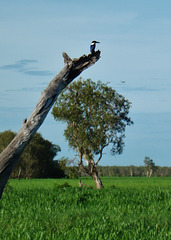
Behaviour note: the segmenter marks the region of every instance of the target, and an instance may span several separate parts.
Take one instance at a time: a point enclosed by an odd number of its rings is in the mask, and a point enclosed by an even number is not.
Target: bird
[[[92,41],[90,47],[90,51],[92,55],[95,51],[96,43],[101,43],[97,41]]]
[[[127,81],[122,81],[120,82],[125,83]]]

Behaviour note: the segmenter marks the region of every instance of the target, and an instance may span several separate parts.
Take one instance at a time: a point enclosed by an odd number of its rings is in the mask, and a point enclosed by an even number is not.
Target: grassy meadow
[[[93,188],[78,188],[79,179],[43,179],[17,180],[10,180],[1,200],[0,201],[0,239],[7,240],[48,240],[52,239],[59,240],[123,240],[152,240],[162,240],[171,239],[171,178],[107,178],[103,177],[102,179],[105,189],[95,190],[93,181],[89,178],[82,178],[82,182]]]

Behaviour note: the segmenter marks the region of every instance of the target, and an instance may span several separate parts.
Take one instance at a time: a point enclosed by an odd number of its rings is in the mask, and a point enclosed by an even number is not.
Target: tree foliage
[[[124,146],[125,129],[127,125],[131,125],[133,123],[128,115],[131,103],[113,89],[100,81],[96,83],[89,79],[82,81],[81,79],[69,85],[61,94],[57,100],[53,108],[52,113],[55,119],[67,122],[67,127],[65,130],[64,134],[69,144],[69,146],[78,151],[80,156],[80,166],[83,166],[82,161],[82,157],[85,159],[89,169],[87,173],[92,174],[95,169],[95,167],[101,159],[104,148],[110,144],[111,144],[111,150],[113,154],[121,154]],[[94,156],[98,154],[98,159],[95,163]]]
[[[25,149],[11,176],[11,177],[15,178],[18,176],[19,172],[21,172],[21,176],[25,178],[37,178],[58,177],[63,177],[64,175],[63,171],[59,168],[58,162],[53,160],[56,155],[60,150],[59,146],[51,143],[50,141],[46,140],[42,137],[40,133],[36,133],[32,140],[30,142]],[[11,142],[14,137],[17,134],[9,130],[0,133],[0,152]]]
[[[125,136],[124,134],[126,125],[131,125],[132,122],[128,115],[130,107],[130,102],[117,92],[106,84],[103,84],[99,81],[96,83],[89,79],[83,82],[80,80],[73,83],[65,90],[62,93],[57,100],[53,109],[52,113],[55,119],[65,121],[67,122],[67,127],[64,134],[66,138],[69,142],[69,145],[75,149],[79,148],[80,150],[88,148],[92,150],[94,154],[99,154],[104,147],[110,143],[112,143],[112,153],[122,153],[123,148],[124,144],[123,139]]]
[[[16,134],[16,133],[9,130],[2,132],[0,132],[0,154],[12,140],[15,136]]]

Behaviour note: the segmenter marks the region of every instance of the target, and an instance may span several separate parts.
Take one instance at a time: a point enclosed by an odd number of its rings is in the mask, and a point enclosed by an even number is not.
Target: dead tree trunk
[[[28,120],[24,119],[22,127],[16,136],[12,141],[0,155],[0,198],[1,198],[5,185],[10,175],[22,153],[26,146],[33,137],[38,129],[41,125],[46,117],[49,111],[52,107],[58,96],[65,87],[75,78],[83,71],[92,65],[99,60],[100,56],[100,51],[96,52],[87,56],[85,54],[78,59],[72,59],[65,53],[63,53],[64,61],[65,65],[63,69],[54,77],[45,90],[42,91],[41,96],[35,108],[31,114]]]

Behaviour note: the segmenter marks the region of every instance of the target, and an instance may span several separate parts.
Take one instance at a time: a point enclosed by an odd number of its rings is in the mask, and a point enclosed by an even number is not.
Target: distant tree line
[[[97,170],[99,174],[100,177],[139,177],[153,177],[151,176],[158,177],[167,177],[171,176],[171,167],[164,167],[156,166],[153,160],[150,158],[146,156],[144,160],[144,162],[145,166],[132,166],[134,165],[126,166],[97,166]],[[74,161],[67,158],[62,158],[59,162],[59,164],[64,171],[67,177],[72,178],[89,176],[84,172],[80,171],[79,167],[75,166],[71,166],[71,164],[75,162]]]
[[[163,167],[157,166],[156,165],[155,170],[152,175],[147,175],[147,170],[146,166],[97,166],[97,169],[100,177],[167,177],[171,176],[171,167]],[[65,175],[65,177],[72,178],[84,177],[89,176],[84,172],[80,171],[79,167],[77,166],[69,166],[68,161],[66,158],[63,158],[62,159],[58,161],[60,165],[64,171]],[[65,162],[65,161],[67,161],[66,165]],[[64,159],[64,163],[63,160],[63,159]]]
[[[145,177],[151,177],[146,175],[148,174],[147,173],[146,166],[98,166],[99,175],[102,176],[127,177],[135,177],[140,176]],[[151,176],[159,177],[166,177],[171,176],[171,167],[164,167],[156,166],[155,170]]]

